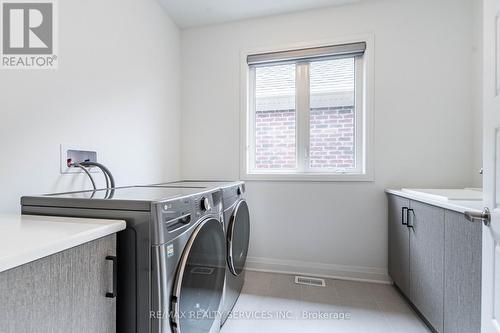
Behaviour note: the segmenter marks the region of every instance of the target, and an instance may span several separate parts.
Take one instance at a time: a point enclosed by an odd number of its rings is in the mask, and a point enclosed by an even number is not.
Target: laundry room
[[[500,0],[276,0],[270,1],[138,0],[0,0],[0,333],[90,332],[94,333],[377,332],[499,333],[500,231],[499,189],[500,67]]]

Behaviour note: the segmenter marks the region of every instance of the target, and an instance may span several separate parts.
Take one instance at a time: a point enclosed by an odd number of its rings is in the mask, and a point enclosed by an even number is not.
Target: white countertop
[[[125,229],[126,225],[125,221],[115,220],[57,217],[53,217],[26,215],[6,215],[0,214],[0,272],[22,265],[27,263],[105,236],[118,232]]]
[[[403,197],[413,200],[423,202],[432,205],[440,207],[461,213],[463,213],[466,211],[475,211],[480,212],[483,210],[483,206],[482,201],[476,200],[443,200],[427,195],[421,195],[416,192],[407,192],[400,190],[390,189],[386,189],[386,193],[392,194]]]
[[[408,188],[404,188],[400,191],[418,195],[423,195],[431,197],[434,199],[448,201],[483,201],[483,196],[482,189],[477,190],[468,188],[460,189],[424,189]]]

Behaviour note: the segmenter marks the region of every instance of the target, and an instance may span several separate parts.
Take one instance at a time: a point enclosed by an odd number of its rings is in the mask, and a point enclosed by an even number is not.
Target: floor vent
[[[326,286],[325,280],[320,278],[309,277],[303,276],[295,276],[295,282],[296,284],[313,286],[324,287]]]

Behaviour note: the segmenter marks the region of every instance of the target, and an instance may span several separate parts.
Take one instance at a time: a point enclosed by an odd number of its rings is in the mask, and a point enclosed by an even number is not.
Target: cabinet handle
[[[402,207],[402,218],[401,216],[402,225],[403,225],[407,226],[408,224],[407,220],[408,214],[407,216],[408,207]]]
[[[112,261],[113,265],[113,288],[111,292],[107,292],[105,296],[108,298],[115,298],[117,295],[116,289],[117,287],[117,257],[115,256],[106,256],[106,260],[111,261]]]
[[[412,209],[408,209],[407,212],[407,227],[413,229],[414,229],[414,225],[409,223],[410,219],[410,216],[413,215],[414,215],[414,210]],[[411,215],[410,214],[411,212]]]

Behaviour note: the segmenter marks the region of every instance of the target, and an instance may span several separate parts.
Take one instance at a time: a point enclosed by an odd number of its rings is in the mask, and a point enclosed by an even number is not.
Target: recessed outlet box
[[[93,162],[97,162],[97,151],[93,149],[86,147],[82,147],[71,145],[61,145],[60,170],[62,174],[69,173],[82,173],[83,171],[79,168],[73,167],[69,167],[67,163],[79,163],[87,161]],[[99,172],[94,168],[89,168],[90,172]]]
[[[95,151],[75,150],[67,150],[67,162],[70,163],[94,162],[97,162],[97,154]]]

